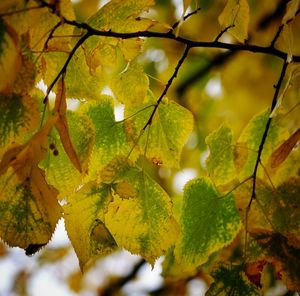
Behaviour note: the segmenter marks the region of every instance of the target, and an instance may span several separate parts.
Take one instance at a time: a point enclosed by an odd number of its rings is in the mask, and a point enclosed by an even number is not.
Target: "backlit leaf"
[[[29,173],[25,171],[14,171],[9,169],[7,174],[2,176],[0,180],[1,193],[0,194],[0,213],[1,217],[0,236],[3,240],[11,246],[17,246],[27,250],[27,254],[32,254],[42,246],[48,243],[51,238],[58,220],[61,216],[61,208],[57,201],[56,197],[58,193],[54,187],[48,185],[45,180],[44,172],[36,166],[33,166]]]
[[[230,128],[223,124],[219,129],[215,131],[205,138],[206,142],[210,150],[210,154],[206,161],[207,167],[208,172],[210,176],[216,184],[224,184],[228,182],[233,179],[235,175],[235,171],[233,153],[232,136],[232,132]]]
[[[133,62],[128,67],[125,71],[119,74],[112,82],[111,87],[119,102],[127,105],[128,106],[136,104],[143,103],[148,91],[149,85],[149,81],[148,77],[144,73],[142,68],[140,65]]]
[[[146,11],[154,4],[153,0],[142,1],[128,0],[113,0],[106,4],[99,10],[88,20],[88,24],[94,28],[101,30],[120,32],[124,33],[142,31],[149,29],[154,23],[154,21],[139,16],[142,12]],[[126,60],[131,60],[140,52],[142,39],[138,38],[130,40],[119,40],[108,38],[95,38],[91,37],[85,44],[85,47],[87,59],[92,59],[94,50],[96,48],[105,43],[113,45],[115,47],[119,47],[123,53]],[[131,52],[127,49],[132,49],[135,48],[135,50]],[[100,56],[99,54],[99,59],[104,59]]]
[[[77,192],[68,198],[68,204],[64,207],[65,213],[65,222],[68,235],[78,257],[80,264],[82,270],[86,264],[96,256],[102,256],[112,252],[117,246],[109,231],[104,224],[105,220],[104,214],[107,212],[108,205],[112,198],[109,186],[104,184],[100,185],[94,182],[87,183],[87,184]]]
[[[239,163],[239,167],[238,170],[242,170],[240,174],[240,178],[244,179],[252,175],[257,157],[258,150],[260,145],[267,121],[269,120],[269,111],[267,110],[253,117],[246,127],[244,129],[240,137],[239,137],[236,149],[237,156],[239,157],[239,154],[246,154],[243,161]],[[264,145],[263,152],[261,158],[262,163],[267,163],[267,160],[270,155],[275,149],[281,139],[285,138],[287,134],[287,131],[278,127],[274,124],[272,122]]]
[[[178,233],[176,223],[172,217],[172,206],[170,198],[162,188],[153,180],[143,172],[137,168],[127,164],[125,158],[123,161],[123,169],[116,171],[117,175],[114,181],[113,201],[108,205],[108,209],[105,215],[105,224],[115,239],[118,245],[125,248],[134,254],[139,254],[152,264],[160,256],[174,243]]]
[[[247,0],[228,0],[224,9],[218,19],[222,30],[229,28],[228,31],[240,42],[244,43],[248,38],[249,11],[249,6]]]
[[[25,135],[23,133],[29,132],[37,126],[39,118],[38,107],[37,101],[32,97],[28,95],[24,95],[10,94],[8,95],[0,94],[0,148],[8,144],[10,140],[14,139],[15,141]]]
[[[178,168],[182,149],[187,139],[193,128],[193,118],[191,113],[186,109],[175,102],[167,99],[164,99],[158,107],[150,125],[145,130],[138,143],[142,154],[145,153],[146,157],[155,164],[164,165],[176,168]],[[135,114],[132,118],[125,123],[128,127],[132,121],[134,124],[137,136],[145,126],[149,119],[153,111],[155,100],[154,96],[149,92],[146,103],[142,104],[130,109],[129,115]]]
[[[19,70],[21,66],[21,59],[20,50],[19,46],[17,33],[7,24],[0,17],[0,93],[5,92],[10,92],[17,77]]]
[[[191,181],[185,186],[182,213],[180,221],[181,230],[179,240],[176,245],[175,250],[175,259],[180,265],[181,271],[189,272],[207,261],[209,256],[214,252],[230,244],[240,230],[240,218],[237,211],[234,199],[232,193],[222,197],[220,193],[215,188],[210,181],[204,178],[200,178]]]
[[[131,149],[131,145],[128,139],[125,131],[123,122],[115,122],[113,101],[111,97],[102,95],[98,102],[90,104],[86,106],[86,113],[92,121],[95,127],[96,136],[95,141],[95,147],[92,154],[91,159],[91,164],[89,172],[91,176],[96,176],[97,172],[99,171],[114,158],[118,155],[128,155]]]
[[[284,15],[282,20],[282,24],[287,24],[288,21],[293,20],[295,16],[297,11],[299,8],[300,1],[298,0],[289,0],[286,6],[286,11]]]
[[[54,186],[60,191],[60,197],[64,198],[66,194],[73,192],[81,185],[83,176],[74,166],[71,162],[62,145],[59,134],[55,130],[51,132],[49,140],[49,146],[51,145],[53,149],[48,149],[48,154],[42,164],[46,172],[47,181]],[[95,129],[90,119],[83,113],[67,111],[66,116],[69,128],[70,137],[82,167],[82,172],[87,173],[89,168],[88,165],[95,141]]]
[[[289,155],[292,150],[299,140],[300,138],[300,129],[299,129],[296,131],[274,151],[270,157],[269,163],[272,170],[273,169],[274,169],[280,165],[281,165],[281,163],[285,161],[285,160]]]
[[[91,17],[88,22],[89,25],[97,29],[117,31],[118,32],[131,32],[142,31],[148,29],[153,23],[151,20],[139,17],[142,12],[148,10],[150,6],[155,5],[153,0],[140,1],[132,0],[112,0],[104,6]]]
[[[63,77],[58,83],[55,103],[54,110],[54,112],[57,112],[58,116],[55,126],[60,136],[61,141],[65,151],[72,162],[79,172],[83,171],[82,170],[80,161],[77,155],[74,147],[70,138],[67,119],[66,116],[66,111],[67,107],[66,100],[66,88]]]

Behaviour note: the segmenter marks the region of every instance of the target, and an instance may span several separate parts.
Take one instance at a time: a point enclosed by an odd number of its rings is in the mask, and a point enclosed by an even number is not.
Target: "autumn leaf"
[[[285,161],[285,160],[288,156],[299,140],[300,138],[300,129],[298,129],[283,143],[274,151],[270,157],[269,162],[271,169],[274,169],[280,165],[281,165],[281,163]]]
[[[66,102],[66,95],[64,79],[63,78],[59,81],[58,85],[55,103],[54,110],[58,115],[57,122],[56,120],[55,126],[60,136],[61,141],[65,151],[72,162],[79,172],[82,172],[82,169],[80,161],[77,155],[74,147],[70,138],[66,116],[67,105]]]
[[[167,99],[163,100],[158,107],[151,123],[147,127],[141,137],[139,134],[145,126],[150,117],[154,107],[155,101],[154,97],[152,93],[148,93],[147,99],[144,104],[139,104],[134,108],[130,108],[128,112],[133,118],[125,122],[129,129],[136,133],[136,141],[138,141],[138,148],[140,149],[140,153],[145,155],[149,160],[155,164],[164,165],[176,168],[179,167],[181,151],[187,139],[193,128],[193,118],[191,113],[186,109],[175,102]],[[132,128],[131,123],[132,123],[135,128]]]
[[[0,176],[1,191],[0,198],[0,209],[2,220],[0,231],[0,237],[11,246],[18,246],[26,250],[26,254],[32,254],[37,251],[40,247],[48,243],[53,233],[58,220],[61,216],[62,212],[61,208],[56,199],[58,192],[55,188],[47,184],[44,171],[38,167],[38,163],[44,158],[47,150],[47,138],[49,133],[55,122],[56,118],[54,117],[49,119],[43,128],[28,141],[25,145],[13,146],[4,154],[0,164],[0,171],[2,176]],[[15,197],[11,201],[11,196]]]
[[[210,150],[210,155],[207,159],[207,168],[208,172],[213,179],[217,184],[224,184],[228,182],[233,179],[235,175],[234,160],[233,148],[232,143],[232,133],[230,128],[225,125],[223,125],[218,129],[205,138]]]
[[[247,0],[228,0],[224,9],[218,19],[222,30],[228,29],[228,33],[229,32],[240,42],[245,42],[248,38],[249,11],[249,6]]]
[[[12,89],[12,87],[17,77],[19,70],[21,66],[21,57],[19,45],[18,36],[14,29],[7,24],[0,17],[0,76],[0,93],[4,92],[9,93]]]
[[[142,255],[146,260],[152,264],[160,256],[173,244],[178,234],[178,229],[175,221],[172,216],[172,207],[171,200],[164,190],[153,180],[138,168],[133,166],[124,159],[120,158],[116,160],[118,164],[113,181],[113,201],[109,203],[107,211],[105,214],[105,224],[117,242],[118,246],[123,247],[133,253]],[[104,170],[110,170],[110,164]],[[118,168],[120,164],[123,164],[122,168]],[[115,162],[112,162],[113,168]]]
[[[189,272],[194,270],[200,265],[205,263],[213,252],[217,251],[231,243],[239,231],[241,226],[241,222],[237,210],[232,194],[228,194],[223,196],[217,191],[209,180],[205,178],[201,178],[190,181],[184,188],[184,196],[182,212],[180,223],[181,230],[179,238],[174,251],[176,261],[180,268],[180,272]]]
[[[114,239],[104,224],[108,205],[112,198],[109,186],[104,184],[98,184],[95,182],[91,182],[87,184],[76,193],[72,195],[68,198],[68,204],[64,207],[65,213],[65,223],[68,234],[79,260],[79,262],[82,270],[87,263],[97,256],[103,256],[115,250],[117,246]]]

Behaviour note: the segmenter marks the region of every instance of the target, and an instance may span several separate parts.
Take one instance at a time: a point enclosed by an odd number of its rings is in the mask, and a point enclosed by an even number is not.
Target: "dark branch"
[[[197,8],[197,9],[189,13],[183,17],[183,21],[187,20],[188,18],[197,13],[201,10],[201,8]],[[177,28],[180,23],[180,21],[177,21],[173,24],[171,32]]]
[[[217,42],[223,35],[225,33],[231,28],[232,28],[236,25],[233,24],[233,25],[228,26],[221,31],[217,36],[214,41]]]
[[[43,101],[45,105],[47,103],[49,94],[53,88],[56,83],[63,74],[64,73],[66,72],[68,65],[70,62],[73,56],[77,50],[85,41],[87,39],[90,37],[89,33],[87,33],[81,37],[75,45],[69,55],[65,63],[53,81],[49,86],[45,97]]]
[[[252,177],[253,177],[252,192],[250,200],[247,208],[250,209],[252,201],[256,198],[256,184],[258,167],[261,161],[261,157],[268,134],[271,125],[272,117],[269,117],[262,137],[258,150],[258,152],[253,172]],[[278,97],[279,97],[279,93],[288,65],[289,64],[285,61],[282,68],[279,79],[276,86],[275,87],[275,91],[272,102],[271,107],[270,114],[272,113],[277,103]]]
[[[283,27],[293,21],[296,16],[300,13],[300,9],[298,9],[296,13],[294,18],[289,19],[286,23],[287,24],[281,24],[278,29],[272,41],[271,42],[270,47],[274,47],[276,42],[280,36],[282,31],[285,28]]]
[[[105,289],[98,295],[105,296],[115,295],[116,292],[120,290],[123,286],[132,280],[134,280],[134,279],[141,268],[146,262],[145,260],[141,259],[133,268],[131,272],[126,276],[121,278],[117,281],[109,286]]]

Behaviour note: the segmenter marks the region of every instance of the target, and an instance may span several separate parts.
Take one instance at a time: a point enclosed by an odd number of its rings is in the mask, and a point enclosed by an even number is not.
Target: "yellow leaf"
[[[282,20],[282,24],[287,24],[287,22],[293,20],[295,18],[296,14],[296,13],[299,8],[300,1],[298,0],[289,0],[286,6],[286,12]]]
[[[12,27],[7,24],[0,18],[0,92],[4,92],[8,93],[12,91],[13,84],[17,77],[21,64],[21,58],[20,51],[17,34]]]
[[[65,223],[68,234],[75,251],[78,257],[81,269],[82,269],[97,256],[102,256],[112,252],[117,246],[109,231],[104,224],[104,214],[107,210],[107,206],[111,199],[111,194],[108,186],[103,184],[100,185],[95,182],[89,182],[83,186],[80,190],[68,197],[68,202],[66,206],[64,206],[65,214]]]
[[[13,172],[10,168],[8,174],[0,178],[0,185],[1,189],[0,198],[0,213],[1,217],[0,236],[3,240],[11,246],[17,246],[25,249],[28,255],[32,254],[49,241],[54,231],[58,220],[61,216],[62,211],[60,206],[57,201],[56,197],[58,193],[54,187],[48,185],[45,180],[44,172],[36,166],[32,166],[30,170],[20,168]]]
[[[45,156],[48,148],[47,143],[48,139],[48,135],[55,122],[58,119],[52,115],[41,130],[34,135],[26,144],[22,145],[13,144],[4,154],[0,163],[0,176],[4,174],[10,166],[16,171],[22,170],[25,177],[21,178],[24,179],[27,177],[27,173],[24,173],[25,171],[30,172],[33,166],[37,165]]]
[[[248,37],[249,12],[249,6],[247,0],[228,0],[224,9],[218,19],[222,30],[229,28],[228,30],[238,41],[243,43]]]
[[[283,162],[285,161],[285,160],[288,156],[299,140],[300,138],[300,129],[297,130],[297,131],[292,134],[289,138],[274,151],[270,157],[269,163],[271,168],[271,169],[275,169],[277,167]]]
[[[58,132],[65,151],[70,159],[74,165],[78,170],[80,172],[82,171],[81,164],[74,147],[71,140],[69,132],[67,120],[66,115],[67,104],[66,103],[66,89],[64,81],[63,77],[58,84],[55,103],[54,112],[58,112],[58,118],[56,123],[55,126]]]

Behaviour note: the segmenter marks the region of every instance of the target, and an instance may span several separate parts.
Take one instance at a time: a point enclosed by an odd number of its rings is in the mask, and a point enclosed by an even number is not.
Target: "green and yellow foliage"
[[[272,275],[291,291],[300,291],[300,170],[299,147],[300,131],[299,110],[300,78],[299,1],[251,1],[245,0],[211,1],[182,1],[182,15],[175,19],[172,1],[111,0],[103,6],[101,1],[82,0],[76,3],[69,0],[1,0],[0,7],[0,237],[7,245],[24,249],[30,256],[49,243],[59,219],[64,219],[67,232],[83,272],[91,267],[95,261],[123,248],[140,256],[153,265],[158,257],[165,256],[163,272],[168,288],[187,284],[192,278],[203,278],[209,287],[206,295],[261,295],[274,285],[265,279]],[[188,182],[179,196],[171,185],[173,178],[181,168],[194,168],[199,176]],[[63,249],[55,259],[60,260],[67,251]],[[44,83],[48,89],[43,92],[40,86]]]

